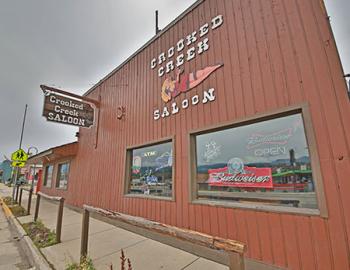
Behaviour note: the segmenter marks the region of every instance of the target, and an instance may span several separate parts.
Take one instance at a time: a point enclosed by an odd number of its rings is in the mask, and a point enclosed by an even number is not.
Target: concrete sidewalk
[[[112,262],[115,270],[120,268],[120,249],[124,250],[126,257],[130,258],[133,270],[153,270],[162,269],[177,270],[181,269],[192,270],[198,269],[203,270],[228,270],[228,267],[202,258],[181,250],[141,236],[95,219],[91,217],[89,231],[89,245],[88,250],[89,256],[93,261],[95,267],[100,270],[104,269],[108,270]],[[62,243],[41,249],[42,252],[50,263],[58,270],[64,269],[70,263],[79,261],[82,214],[65,207],[64,209],[62,229]],[[44,199],[42,199],[40,204],[39,219],[50,229],[55,230],[58,205]],[[31,215],[18,218],[21,223],[32,222],[35,205],[35,196],[32,202]],[[11,193],[11,189],[1,184],[0,185],[0,195],[4,196]],[[27,201],[27,192],[23,192],[22,204],[26,209]]]
[[[4,211],[0,206],[0,269],[4,270],[27,269],[31,269],[31,266],[27,258],[22,250],[18,241],[17,242],[18,237],[12,229],[9,221],[6,217]]]

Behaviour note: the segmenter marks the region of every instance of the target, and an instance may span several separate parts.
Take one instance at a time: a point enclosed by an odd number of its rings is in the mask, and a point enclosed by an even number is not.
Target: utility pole
[[[21,149],[22,145],[23,136],[25,124],[26,118],[27,109],[28,105],[26,103],[25,107],[23,120],[22,125],[21,134],[20,138],[19,149]],[[16,185],[18,174],[19,169],[17,166],[15,169],[15,175],[13,181],[13,185],[12,200],[14,200],[15,194]]]

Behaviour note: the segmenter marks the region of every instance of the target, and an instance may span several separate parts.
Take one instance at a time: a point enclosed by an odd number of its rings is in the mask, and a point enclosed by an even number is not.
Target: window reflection
[[[172,197],[172,167],[173,161],[172,146],[171,142],[164,143],[131,150],[131,161],[132,159],[131,176],[129,190],[129,194],[138,194],[168,197]]]
[[[279,118],[213,132],[196,136],[196,148],[198,197],[215,200],[225,200],[247,202],[257,202],[268,204],[307,208],[317,208],[317,203],[309,152],[306,140],[302,117],[300,113]]]
[[[45,171],[44,186],[49,187],[51,187],[53,172],[53,165],[48,165],[47,167],[46,165]]]
[[[68,180],[69,168],[69,163],[62,163],[64,164],[59,164],[58,171],[56,186],[58,188],[67,189]]]

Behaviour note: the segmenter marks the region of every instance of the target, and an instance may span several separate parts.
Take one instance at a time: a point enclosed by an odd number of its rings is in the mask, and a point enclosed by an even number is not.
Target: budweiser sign
[[[208,170],[209,176],[208,182],[210,186],[230,186],[235,187],[268,188],[273,188],[273,182],[272,177],[271,168],[260,168],[245,166],[241,166],[243,164],[236,161],[240,159],[235,158],[229,161],[228,166],[223,168],[213,169]],[[241,165],[237,166],[240,163]]]
[[[282,145],[287,144],[290,137],[291,137],[293,132],[292,128],[289,128],[268,134],[252,134],[248,139],[247,145],[247,149],[251,149],[259,146],[268,144],[277,145]]]

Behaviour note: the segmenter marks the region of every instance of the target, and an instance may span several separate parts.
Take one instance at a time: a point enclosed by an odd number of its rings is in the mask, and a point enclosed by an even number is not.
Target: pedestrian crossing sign
[[[25,166],[26,162],[17,161],[13,161],[11,165],[13,167],[20,167],[21,168]]]
[[[12,153],[11,158],[12,161],[23,162],[27,161],[28,157],[28,154],[22,149],[20,149]]]

